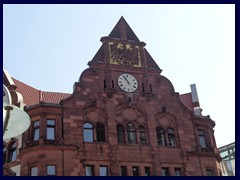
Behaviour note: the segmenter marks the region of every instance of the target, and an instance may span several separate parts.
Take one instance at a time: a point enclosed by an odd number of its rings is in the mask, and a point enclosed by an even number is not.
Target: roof
[[[140,42],[138,38],[126,21],[123,17],[124,16],[122,16],[111,32],[108,37],[113,38],[121,39],[130,40],[137,42]]]
[[[184,105],[189,109],[193,111],[194,107],[192,100],[192,96],[191,93],[188,93],[180,95],[180,98]]]
[[[63,99],[64,99],[70,96],[71,94],[66,93],[52,92],[42,91],[32,87],[14,78],[12,78],[14,82],[17,87],[16,91],[23,95],[23,101],[26,105],[27,106],[38,104],[41,102],[58,103]]]
[[[140,41],[136,35],[123,17],[121,17],[109,35],[108,38],[113,39],[123,40],[140,43]],[[159,74],[162,71],[154,60],[146,49],[144,47],[144,52],[148,68],[151,69],[160,71]],[[104,62],[105,60],[105,47],[102,45],[93,58],[92,61],[99,62]]]

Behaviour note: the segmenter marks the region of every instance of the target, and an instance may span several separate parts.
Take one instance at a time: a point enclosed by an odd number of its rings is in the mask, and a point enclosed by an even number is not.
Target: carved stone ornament
[[[117,43],[109,42],[110,60],[110,64],[122,65],[127,66],[137,67],[141,67],[140,55],[139,46],[132,45],[128,44]]]

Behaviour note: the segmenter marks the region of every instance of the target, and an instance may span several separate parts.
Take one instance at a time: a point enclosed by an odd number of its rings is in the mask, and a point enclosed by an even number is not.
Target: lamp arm
[[[3,130],[3,136],[4,136],[6,129],[7,131],[7,126],[9,121],[10,115],[10,111],[14,109],[13,108],[12,106],[6,106],[5,109],[7,112],[6,111],[6,116],[4,121]]]

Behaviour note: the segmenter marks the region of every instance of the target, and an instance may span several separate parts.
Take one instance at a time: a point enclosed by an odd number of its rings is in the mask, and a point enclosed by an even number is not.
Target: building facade
[[[225,176],[235,176],[235,142],[228,144],[219,148],[218,147],[220,154],[220,155],[222,158],[221,165],[222,175]]]
[[[17,166],[19,167],[19,175],[26,176],[43,176],[47,175],[66,176],[175,176],[202,176],[211,175],[216,176],[220,175],[220,164],[221,158],[215,142],[214,131],[215,122],[208,116],[202,116],[195,85],[191,85],[191,93],[180,95],[176,92],[170,80],[161,75],[161,70],[146,49],[145,44],[139,40],[122,16],[109,35],[101,38],[102,45],[92,60],[88,63],[89,67],[82,72],[78,81],[74,85],[74,90],[72,94],[48,92],[38,90],[15,79],[15,90],[21,93],[26,104],[25,110],[31,118],[31,126],[21,137],[21,144],[16,138],[12,139],[10,144],[6,144],[6,165],[12,169]],[[16,149],[16,156],[12,162],[9,154]]]

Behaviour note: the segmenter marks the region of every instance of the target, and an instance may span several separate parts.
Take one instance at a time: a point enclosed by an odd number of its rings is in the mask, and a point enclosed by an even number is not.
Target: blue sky
[[[152,5],[73,5],[16,5],[4,4],[3,9],[3,67],[15,78],[42,91],[48,91],[72,93],[74,82],[78,81],[82,71],[87,68],[87,64],[94,56],[101,45],[100,38],[109,34],[122,15],[140,40],[146,43],[146,48],[162,70],[162,74],[172,82],[176,92],[181,94],[190,92],[190,84],[196,84],[203,115],[209,115],[216,123],[215,134],[218,147],[235,141],[235,5],[228,4],[186,5],[170,5],[166,4]]]

